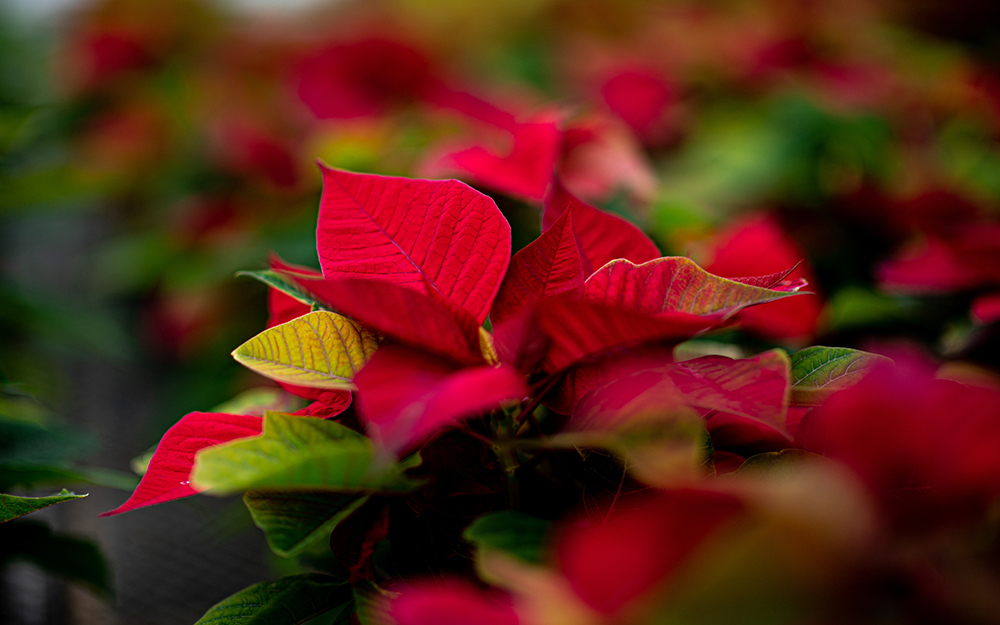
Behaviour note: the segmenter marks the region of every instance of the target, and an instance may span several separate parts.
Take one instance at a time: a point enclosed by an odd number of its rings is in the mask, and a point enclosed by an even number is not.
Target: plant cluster
[[[789,354],[779,349],[740,359],[711,354],[712,343],[692,340],[738,322],[746,309],[809,295],[790,271],[728,279],[707,272],[685,257],[661,257],[655,245],[627,221],[579,201],[555,183],[544,204],[542,235],[511,257],[510,226],[491,199],[460,182],[405,179],[323,168],[324,190],[316,233],[321,272],[272,259],[271,269],[250,274],[270,286],[270,327],[232,352],[238,361],[312,403],[297,412],[191,413],[166,432],[133,496],[110,515],[197,494],[240,494],[276,554],[296,557],[328,537],[330,557],[315,571],[253,586],[213,607],[202,622],[298,623],[323,615],[335,622],[394,623],[627,623],[760,621],[765,622],[883,622],[884,618],[988,622],[995,612],[995,504],[1000,493],[1000,391],[972,380],[945,379],[919,354],[899,349],[888,357],[845,348],[811,347]]]

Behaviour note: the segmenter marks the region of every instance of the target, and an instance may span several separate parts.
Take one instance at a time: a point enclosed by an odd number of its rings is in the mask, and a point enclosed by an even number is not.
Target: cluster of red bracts
[[[599,509],[554,522],[537,562],[480,546],[476,562],[481,579],[503,590],[487,591],[463,581],[393,580],[366,609],[401,625],[432,623],[640,623],[703,614],[710,620],[780,607],[801,623],[867,619],[881,584],[901,584],[909,593],[892,608],[973,618],[992,609],[982,594],[962,592],[961,581],[990,562],[951,530],[984,523],[1000,491],[1000,391],[936,378],[933,367],[910,355],[868,360],[845,390],[795,398],[787,355],[777,350],[742,360],[710,355],[678,362],[672,355],[676,344],[730,323],[743,308],[796,296],[805,283],[786,272],[728,280],[708,273],[686,258],[660,257],[656,246],[630,223],[575,199],[556,184],[547,196],[541,236],[511,258],[510,228],[493,201],[460,182],[411,180],[324,169],[325,187],[316,234],[322,274],[273,260],[272,270],[306,296],[301,301],[277,291],[271,293],[271,326],[308,314],[307,298],[380,334],[381,347],[355,376],[357,425],[382,449],[398,456],[416,451],[438,434],[489,413],[509,415],[516,425],[511,438],[579,447],[625,448],[625,472],[647,486],[597,502]],[[165,434],[136,493],[116,513],[195,494],[189,479],[199,450],[261,432],[262,417],[193,412]],[[657,437],[692,422],[709,430],[715,467],[677,461],[692,449]],[[284,386],[314,403],[295,414],[334,419],[351,405],[352,392]],[[932,558],[955,555],[956,541],[964,548],[947,571],[912,560],[913,550]],[[552,417],[545,434],[532,413],[541,403]],[[743,462],[757,452],[774,452],[763,460]],[[621,441],[646,436],[639,444]]]

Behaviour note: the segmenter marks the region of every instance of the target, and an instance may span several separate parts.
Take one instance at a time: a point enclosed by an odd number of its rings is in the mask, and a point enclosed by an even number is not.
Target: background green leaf
[[[280,492],[248,491],[243,499],[256,525],[263,530],[270,548],[277,554],[284,557],[292,557],[301,553],[318,540],[330,533],[338,523],[347,517],[367,500],[369,496],[349,495],[325,492]]]
[[[882,362],[892,362],[886,357],[854,349],[813,346],[791,355],[791,380],[792,384],[791,403],[795,405],[819,405],[830,395],[838,390],[854,385],[864,377],[871,368]]]
[[[478,549],[492,549],[499,550],[531,563],[541,563],[544,559],[544,545],[552,523],[548,521],[530,516],[515,510],[505,510],[484,515],[476,519],[463,533],[463,538],[475,544]]]
[[[75,499],[86,498],[88,494],[78,495],[64,489],[55,495],[43,497],[24,497],[0,493],[0,523],[4,523],[52,505]]]
[[[212,607],[195,625],[294,625],[303,623],[321,614],[335,610],[349,616],[353,611],[352,592],[350,586],[330,576],[313,573],[285,577],[275,582],[263,582],[249,587],[233,595]]]

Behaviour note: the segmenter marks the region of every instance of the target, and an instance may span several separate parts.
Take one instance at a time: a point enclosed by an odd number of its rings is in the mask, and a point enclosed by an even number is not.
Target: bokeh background
[[[265,266],[269,253],[315,267],[314,231],[321,182],[315,160],[356,171],[424,177],[457,177],[492,195],[513,225],[515,250],[539,233],[539,204],[554,165],[572,193],[640,224],[667,254],[691,256],[713,273],[730,276],[766,274],[799,264],[817,296],[787,300],[744,319],[739,348],[726,334],[712,338],[730,352],[817,344],[865,347],[874,340],[914,342],[945,361],[988,377],[998,369],[1000,301],[1000,4],[986,0],[703,1],[601,0],[422,1],[211,0],[9,0],[0,7],[0,475],[5,492],[49,494],[67,484],[90,498],[44,511],[3,531],[0,622],[13,624],[194,623],[209,606],[243,587],[295,569],[270,555],[239,500],[198,498],[102,520],[96,516],[125,500],[148,449],[186,412],[210,409],[266,382],[236,365],[228,353],[265,325],[264,286],[233,274]],[[44,550],[22,548],[28,536],[45,535]]]

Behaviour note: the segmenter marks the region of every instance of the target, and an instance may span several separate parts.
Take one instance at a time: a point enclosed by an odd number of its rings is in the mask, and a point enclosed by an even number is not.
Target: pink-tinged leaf
[[[995,292],[982,295],[973,300],[970,313],[973,319],[978,325],[988,325],[997,322],[1000,318],[1000,293]]]
[[[378,607],[378,611],[383,613],[389,618],[385,621],[400,625],[518,625],[519,619],[508,597],[495,594],[489,595],[466,582],[451,581],[443,584],[424,582],[408,588],[392,588],[399,593],[383,600],[384,604]]]
[[[785,422],[790,394],[790,362],[788,356],[781,350],[772,350],[751,358],[736,360],[721,356],[707,356],[679,363],[670,367],[670,375],[691,406],[709,410],[729,413],[759,422],[780,432],[786,432]]]
[[[512,132],[518,126],[515,115],[469,92],[453,88],[440,80],[436,80],[429,85],[424,95],[425,102],[440,108],[458,112],[470,119],[485,123],[492,126]]]
[[[667,414],[682,407],[698,408],[702,410],[726,412],[761,423],[779,432],[783,432],[790,388],[788,357],[781,351],[770,351],[751,359],[735,360],[720,356],[708,356],[679,363],[655,364],[655,356],[646,358],[650,366],[641,368],[641,359],[632,359],[633,370],[591,390],[578,403],[567,426],[571,430],[613,429],[634,419],[654,414]]]
[[[657,180],[653,167],[632,133],[627,127],[605,116],[592,116],[584,119],[575,119],[564,133],[562,154],[559,166],[559,180],[570,193],[587,202],[607,201],[623,190],[638,204],[645,205],[652,201],[656,194]]]
[[[421,293],[431,289],[455,308],[464,309],[480,323],[484,321],[509,263],[511,246],[509,226],[492,199],[457,181],[432,181],[353,173],[323,167],[324,183],[317,232],[317,246],[324,277],[329,279],[361,277],[407,287]]]
[[[668,312],[652,316],[598,303],[556,295],[539,303],[535,313],[535,323],[538,330],[550,342],[542,368],[549,373],[558,372],[588,357],[593,356],[612,348],[636,346],[651,343],[676,343],[690,338],[723,322],[722,315],[695,315],[679,312]]]
[[[627,260],[612,261],[594,273],[584,285],[584,299],[648,315],[656,315],[669,312],[681,312],[693,315],[719,314],[727,317],[748,306],[766,303],[794,295],[795,291],[782,291],[757,287],[712,275],[686,257],[665,257],[637,265]]]
[[[935,237],[930,237],[920,245],[905,249],[896,257],[881,264],[877,270],[877,276],[880,283],[885,289],[895,293],[914,294],[926,294],[945,293],[962,290],[978,286],[982,281],[976,268],[968,266],[947,243]]]
[[[197,494],[190,484],[190,476],[197,451],[237,439],[260,435],[262,431],[262,417],[212,413],[193,412],[185,416],[166,432],[157,447],[151,459],[147,470],[131,497],[119,507],[100,516],[108,516]]]
[[[620,350],[612,350],[596,357],[579,362],[568,370],[545,398],[545,405],[555,412],[566,415],[572,414],[579,400],[592,390],[623,376],[640,371],[665,366],[673,362],[673,347],[653,346]]]
[[[511,144],[509,152],[504,153],[479,145],[445,155],[434,167],[463,174],[475,183],[527,201],[542,203],[554,174],[559,152],[561,134],[556,124],[546,121],[542,122],[519,123],[509,128]]]
[[[479,324],[464,310],[451,310],[445,302],[430,295],[401,286],[376,280],[358,278],[334,280],[317,279],[295,274],[281,274],[291,280],[336,311],[399,341],[420,347],[463,364],[478,364],[484,361],[479,344]]]
[[[770,215],[750,217],[722,232],[712,244],[711,261],[705,265],[706,272],[754,286],[782,291],[794,291],[809,283],[814,282],[810,268],[803,260],[804,254],[798,245],[786,235],[779,222]],[[745,310],[737,316],[741,326],[749,331],[771,338],[806,342],[815,334],[822,307],[820,297],[796,297]],[[760,276],[754,279],[741,276]]]
[[[528,375],[537,371],[545,357],[549,346],[548,340],[536,323],[536,307],[528,305],[514,312],[501,322],[494,325],[493,340],[499,362],[512,366]]]
[[[543,229],[549,229],[566,210],[572,211],[573,226],[583,263],[585,275],[589,275],[610,261],[617,259],[626,259],[636,263],[642,263],[660,257],[660,252],[656,246],[639,228],[619,217],[590,206],[573,197],[560,184],[555,184],[545,203],[545,209],[543,215]]]
[[[381,349],[356,377],[359,411],[369,426],[369,433],[391,451],[398,452],[412,449],[436,431],[457,424],[459,419],[498,407],[503,400],[520,400],[529,392],[519,374],[509,367],[482,366],[461,369],[448,362],[402,346],[388,346]]]
[[[491,311],[491,320],[494,325],[500,325],[512,315],[526,306],[533,304],[544,297],[562,293],[572,296],[581,294],[584,281],[582,262],[574,236],[571,211],[566,211],[553,225],[534,241],[514,255]]]
[[[716,451],[735,451],[747,457],[760,453],[777,451],[790,447],[792,442],[790,438],[778,430],[759,421],[749,419],[744,416],[718,412],[712,412],[706,417],[705,426],[708,431],[712,441],[713,447]]]
[[[743,503],[731,494],[689,489],[667,491],[637,508],[612,515],[603,524],[587,526],[577,524],[565,526],[558,537],[556,553],[559,567],[573,590],[592,609],[609,616],[625,613],[629,607],[652,591],[662,588],[681,564],[720,528],[744,509]]]

